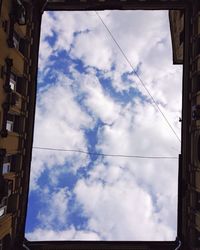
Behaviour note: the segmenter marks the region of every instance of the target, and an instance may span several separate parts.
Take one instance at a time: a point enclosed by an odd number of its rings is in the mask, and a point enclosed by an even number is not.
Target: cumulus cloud
[[[138,74],[180,138],[180,125],[178,121],[181,111],[181,67],[172,65],[172,54],[167,11],[161,11],[105,11],[99,13],[124,51],[131,63],[132,67],[128,64],[107,32],[104,26],[94,12],[58,12],[44,13],[40,48],[39,79],[34,141],[34,146],[83,150],[111,154],[156,156],[178,156],[180,144],[137,77]],[[34,149],[33,153],[31,177],[31,192],[40,193],[38,203],[37,218],[40,223],[36,228],[32,228],[26,235],[31,240],[174,240],[176,236],[178,159],[142,159],[98,156],[94,157],[83,154],[68,152],[46,151]],[[58,178],[70,172],[73,177],[73,185],[68,187],[69,178],[60,183]],[[44,182],[43,177],[45,172],[47,178],[46,189],[43,190]],[[49,219],[44,220],[47,214]]]
[[[71,79],[61,75],[56,80],[55,85],[51,85],[42,90],[38,93],[35,123],[34,146],[70,149],[81,149],[87,151],[87,142],[84,133],[84,128],[91,127],[93,126],[93,121],[91,117],[82,111],[82,110],[75,100],[75,95],[71,87]],[[61,167],[59,172],[66,171],[76,171],[78,168],[86,166],[88,162],[88,157],[85,155],[78,155],[72,152],[67,153],[52,151],[42,151],[35,149],[34,152],[32,162],[31,185],[32,188],[36,188],[38,179],[42,173],[46,168],[51,169],[55,174],[57,170],[53,169],[59,165],[63,166],[67,161],[71,163],[65,169]]]
[[[68,200],[70,196],[70,192],[65,188],[61,188],[55,191],[50,193],[48,189],[48,188],[44,190],[40,190],[41,194],[43,198],[43,203],[44,207],[38,214],[38,219],[41,223],[42,225],[47,227],[48,228],[58,228],[59,226],[67,223],[67,219],[68,211],[67,212],[68,204]]]
[[[177,160],[150,160],[127,158],[105,157],[100,161],[104,163],[97,162],[89,173],[89,178],[85,179],[79,180],[75,188],[77,199],[83,207],[83,211],[89,219],[88,226],[94,229],[101,235],[102,239],[111,240],[121,239],[122,240],[169,240],[175,238],[176,225],[174,223],[177,216],[176,210],[177,204]],[[111,125],[105,125],[99,130],[97,147],[100,152],[108,153],[115,152],[115,154],[131,155],[162,156],[166,155],[170,156],[177,155],[178,151],[179,145],[173,137],[169,135],[171,131],[161,119],[159,113],[148,103],[142,104],[137,101],[136,103],[127,105],[120,113],[117,120]],[[177,147],[177,151],[172,150],[169,145],[173,145]],[[88,200],[86,194],[89,194],[90,200]],[[170,208],[165,206],[170,203]],[[151,125],[148,121],[154,121]]]
[[[135,180],[134,176],[123,170],[120,174],[117,181],[113,183],[109,181],[105,183],[99,180],[100,175],[97,180],[90,179],[86,181],[84,180],[79,180],[75,189],[78,201],[83,205],[83,212],[89,219],[88,224],[88,228],[97,231],[103,240],[165,240],[172,239],[174,232],[160,220],[160,223],[158,214],[154,211],[154,207],[150,195],[141,188],[139,186]],[[90,197],[90,200],[85,198],[86,195]],[[107,168],[103,169],[107,172]]]
[[[110,96],[109,92],[105,91],[96,75],[92,72],[87,73],[85,74],[81,73],[81,74],[76,71],[77,72],[73,72],[74,79],[75,79],[74,83],[76,84],[77,88],[77,94],[82,97],[82,103],[87,109],[94,118],[99,118],[102,122],[107,123],[112,123],[117,117],[121,109],[120,104],[120,103],[115,102],[111,96]]]

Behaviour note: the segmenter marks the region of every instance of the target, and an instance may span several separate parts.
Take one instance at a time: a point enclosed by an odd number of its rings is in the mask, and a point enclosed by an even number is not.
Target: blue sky
[[[125,60],[94,12],[50,12],[43,15],[39,57],[38,87],[34,139],[34,146],[67,149],[72,149],[109,154],[139,155],[150,156],[178,156],[180,149],[180,143],[174,135],[158,111],[153,105],[151,100],[135,74]],[[123,158],[87,155],[74,152],[62,152],[33,149],[30,190],[26,228],[26,237],[30,240],[174,240],[176,236],[177,210],[177,187],[178,161],[173,159],[164,160]],[[104,11],[99,13],[114,35],[137,72],[174,128],[176,132],[180,137],[180,125],[178,121],[181,114],[181,84],[182,70],[181,66],[172,65],[172,55],[168,16],[166,11]]]

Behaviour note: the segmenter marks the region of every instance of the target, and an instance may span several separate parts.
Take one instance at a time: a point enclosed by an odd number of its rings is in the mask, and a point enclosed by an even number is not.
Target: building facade
[[[200,250],[200,4],[199,0],[48,0],[0,0],[0,249],[6,250],[13,249],[44,249],[72,249],[76,250],[81,249],[85,250],[91,249],[96,250],[100,249],[121,250],[129,249],[158,250],[173,249]],[[167,242],[48,242],[28,242],[24,237],[28,195],[31,156],[36,95],[36,85],[41,18],[44,10],[103,10],[105,9],[144,9],[148,10],[171,9],[169,16],[172,38],[174,64],[183,64],[183,80],[182,145],[179,163],[178,223],[177,241]]]
[[[29,179],[32,136],[34,112],[35,95],[36,63],[34,66],[34,59],[31,61],[31,54],[33,54],[34,43],[33,34],[36,30],[32,19],[33,7],[28,1],[12,0],[1,0],[0,5],[0,44],[1,48],[0,53],[0,241],[0,249],[18,249],[18,243],[23,237],[20,232],[24,230],[26,209],[28,196],[28,185]]]
[[[184,38],[184,11],[176,10],[172,10],[170,11],[169,12],[169,19],[171,32],[171,36],[173,51],[173,63],[176,64],[183,64],[183,56]]]
[[[183,124],[182,138],[186,139],[182,143],[182,152],[181,175],[180,186],[182,191],[181,194],[181,208],[179,212],[179,219],[181,223],[180,235],[188,244],[195,249],[200,249],[200,2],[195,2],[193,6],[189,9],[190,16],[185,16],[185,22],[189,18],[188,26],[184,25],[184,16],[182,11],[174,10],[170,11],[169,14],[173,51],[173,60],[175,64],[184,64],[186,59],[188,60],[189,68],[187,79],[187,86],[183,86],[183,91],[187,91],[187,95],[185,94],[187,101],[183,99]],[[185,40],[187,40],[187,49],[183,45]],[[190,50],[188,54],[186,49]],[[187,142],[187,146],[183,144]],[[183,149],[187,147],[187,150]]]

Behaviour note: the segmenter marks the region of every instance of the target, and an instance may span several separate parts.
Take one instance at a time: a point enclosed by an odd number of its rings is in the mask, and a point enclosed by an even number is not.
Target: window
[[[198,192],[196,192],[196,207],[199,211],[200,207],[200,193]]]
[[[4,206],[0,208],[0,217],[2,217],[6,212],[6,206]]]
[[[13,189],[13,182],[14,181],[10,180],[8,182],[8,190],[7,194],[8,198],[12,193]]]
[[[16,89],[17,76],[13,73],[11,73],[10,76],[10,86],[13,91],[17,90]]]
[[[193,92],[197,92],[200,91],[200,83],[199,85],[200,79],[200,75],[197,74],[193,80],[192,85],[192,90]]]
[[[21,100],[19,96],[15,93],[12,93],[12,99],[11,97],[12,101],[10,102],[14,102],[12,103],[20,109],[21,107]]]
[[[200,38],[198,38],[196,48],[196,54],[197,56],[200,52]]]
[[[11,238],[10,234],[5,235],[1,240],[0,243],[0,250],[3,249],[10,249],[11,247]]]
[[[13,43],[15,48],[19,50],[20,39],[19,35],[15,32],[13,34]]]
[[[23,132],[23,117],[16,115],[15,115],[8,113],[7,118],[6,127],[7,131],[12,132],[19,133]],[[17,104],[16,102],[15,106]]]
[[[184,31],[183,29],[180,33],[179,41],[180,45],[183,44],[184,40]]]
[[[27,86],[26,81],[24,77],[17,77],[16,92],[20,93],[20,94],[25,96],[27,93],[26,92],[26,88]]]
[[[22,55],[25,55],[26,53],[26,47],[27,49],[26,43],[26,39],[21,38],[15,31],[13,34],[13,47],[17,49]]]
[[[198,160],[200,163],[200,137],[199,135],[197,146]]]
[[[195,246],[198,247],[200,246],[200,234],[198,230],[195,230],[196,238]]]
[[[27,55],[27,48],[26,44],[27,46],[26,39],[21,38],[20,41],[19,47],[19,51],[25,56]]]
[[[19,25],[25,25],[26,23],[26,10],[23,4],[22,5],[22,1],[18,0],[16,2],[16,18]]]
[[[7,131],[12,132],[13,130],[13,123],[14,125],[13,121],[7,120],[6,127]]]
[[[3,163],[3,172],[1,173],[5,174],[9,172],[10,172],[10,162],[5,162],[7,163]]]

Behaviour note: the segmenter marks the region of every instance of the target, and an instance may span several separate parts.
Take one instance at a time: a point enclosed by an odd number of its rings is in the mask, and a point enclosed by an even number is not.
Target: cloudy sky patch
[[[35,123],[34,147],[74,150],[96,153],[88,154],[71,151],[45,150],[34,148],[32,160],[28,213],[26,225],[26,237],[30,240],[175,240],[176,236],[177,212],[178,159],[145,159],[126,157],[109,157],[101,154],[179,157],[180,149],[180,143],[141,83],[140,77],[147,88],[179,137],[181,133],[179,119],[181,115],[181,90],[182,66],[172,65],[172,53],[168,15],[166,11],[104,11],[98,13],[107,25],[125,53],[132,66],[127,61],[121,53],[95,12],[45,12],[43,16],[39,58],[38,88]]]

